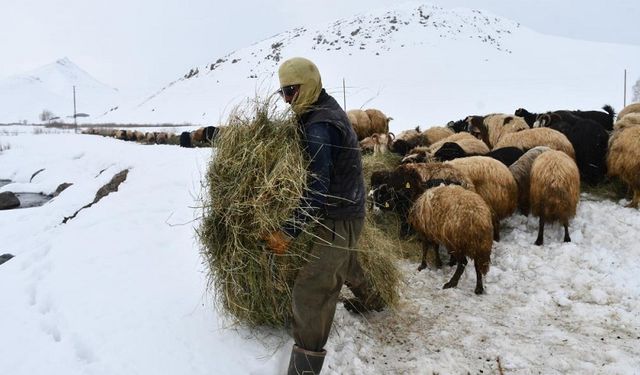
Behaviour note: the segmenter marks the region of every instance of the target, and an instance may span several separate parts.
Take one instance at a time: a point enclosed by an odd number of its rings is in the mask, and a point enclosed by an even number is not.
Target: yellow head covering
[[[309,109],[311,105],[317,101],[322,89],[321,77],[318,69],[314,63],[306,58],[299,57],[295,57],[285,61],[280,65],[278,73],[279,75],[280,87],[292,85],[300,85],[298,96],[291,104],[292,109],[297,115],[301,115]]]

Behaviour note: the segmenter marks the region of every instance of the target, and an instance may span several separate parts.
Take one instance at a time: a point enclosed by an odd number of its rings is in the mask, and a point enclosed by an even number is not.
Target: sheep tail
[[[608,113],[612,118],[615,117],[615,111],[611,105],[607,104],[603,106],[602,109]]]

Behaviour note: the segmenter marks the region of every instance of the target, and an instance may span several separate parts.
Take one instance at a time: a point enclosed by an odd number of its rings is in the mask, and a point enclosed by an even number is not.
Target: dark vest
[[[301,116],[299,122],[301,126],[303,139],[306,139],[304,128],[311,124],[321,122],[328,123],[337,128],[340,134],[340,144],[332,145],[332,160],[333,166],[330,178],[329,195],[326,205],[323,210],[323,216],[331,219],[338,220],[361,218],[365,217],[365,191],[360,148],[355,132],[352,127],[345,112],[332,96],[327,94],[323,89],[312,109]]]

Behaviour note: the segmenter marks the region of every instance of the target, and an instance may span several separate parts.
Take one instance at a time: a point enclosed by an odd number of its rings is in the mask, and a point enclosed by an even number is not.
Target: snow
[[[12,76],[0,81],[0,102],[4,104],[0,109],[0,123],[17,123],[25,120],[29,123],[40,123],[39,115],[45,110],[51,111],[55,117],[59,117],[64,122],[73,122],[74,99],[73,92],[75,85],[76,95],[76,113],[84,113],[94,117],[100,115],[119,102],[119,94],[117,90],[98,81],[67,58],[62,58],[52,63],[29,72]],[[79,118],[80,121],[86,118]]]
[[[166,145],[143,145],[69,131],[27,126],[0,126],[0,180],[12,180],[0,190],[51,194],[64,181],[74,184],[41,207],[0,211],[0,252],[16,255],[0,267],[0,374],[283,374],[293,340],[285,330],[240,328],[216,308],[207,287],[207,274],[194,233],[200,214],[201,181],[213,152],[209,148],[189,149]],[[416,260],[401,260],[400,266],[406,276],[399,309],[355,317],[338,305],[323,374],[440,373],[565,374],[636,374],[640,368],[640,274],[637,260],[640,238],[640,212],[626,207],[627,200],[613,202],[582,193],[576,217],[570,223],[571,243],[564,243],[561,225],[547,226],[543,246],[534,246],[538,225],[536,218],[514,215],[502,222],[501,242],[494,242],[491,268],[485,280],[486,295],[474,295],[475,274],[469,266],[456,289],[441,289],[453,272],[452,268],[418,270]],[[227,115],[233,103],[275,84],[276,61],[263,59],[275,41],[285,40],[282,56],[306,55],[318,63],[326,87],[339,98],[343,76],[347,78],[349,107],[379,107],[393,117],[392,131],[442,124],[473,113],[510,112],[521,106],[534,112],[563,108],[595,109],[609,102],[619,111],[623,68],[640,60],[640,47],[571,40],[539,34],[508,20],[466,10],[439,10],[431,7],[432,20],[467,30],[459,34],[425,34],[413,8],[399,7],[392,14],[410,23],[387,39],[380,35],[391,26],[373,22],[387,13],[364,15],[336,22],[319,31],[328,37],[337,29],[347,36],[359,25],[385,40],[379,46],[328,51],[310,49],[318,30],[290,31],[230,54],[224,66],[188,79],[179,80],[143,104],[108,115],[125,123],[197,122],[216,123]],[[130,172],[121,187],[63,225],[62,221],[93,200],[98,189],[125,168]],[[492,36],[496,43],[481,42],[475,35]],[[264,79],[245,79],[254,68]]]
[[[590,42],[547,35],[532,30],[523,25],[488,12],[462,8],[445,9],[432,5],[403,4],[396,7],[352,16],[315,28],[305,27],[289,30],[196,67],[185,69],[184,74],[146,99],[121,104],[118,109],[91,121],[155,123],[164,122],[216,125],[223,122],[233,107],[249,96],[270,94],[278,87],[277,68],[282,59],[298,56],[308,57],[318,65],[325,88],[343,105],[343,78],[345,83],[346,108],[378,108],[391,117],[390,130],[396,132],[417,126],[425,128],[461,119],[469,115],[493,112],[510,113],[523,106],[534,113],[562,109],[597,110],[610,103],[617,111],[622,108],[623,79],[625,68],[629,71],[629,86],[639,75],[635,68],[640,60],[640,46]]]
[[[206,289],[207,278],[193,230],[198,224],[200,183],[211,155],[211,149],[187,149],[165,145],[146,146],[102,137],[47,130],[45,132],[1,132],[0,143],[11,146],[0,154],[0,178],[14,181],[0,190],[52,193],[63,181],[74,184],[42,207],[0,211],[1,252],[16,256],[0,266],[0,333],[0,374],[242,374],[283,373],[292,341],[286,331],[237,327],[217,309]],[[351,315],[339,305],[330,339],[324,374],[407,373],[498,373],[498,357],[504,373],[603,373],[634,374],[640,366],[640,280],[636,259],[640,234],[640,213],[621,202],[601,201],[583,193],[576,218],[570,222],[571,243],[562,243],[563,232],[559,224],[547,227],[544,246],[534,246],[538,219],[515,215],[503,222],[500,242],[494,243],[491,269],[485,281],[486,295],[476,296],[473,292],[475,274],[467,269],[457,289],[440,289],[454,271],[448,267],[416,271],[418,262],[404,259],[400,265],[406,276],[400,310],[370,314],[365,317]],[[96,191],[122,169],[130,169],[127,180],[114,192],[63,225],[62,220],[93,200]],[[31,174],[45,168],[30,181]]]

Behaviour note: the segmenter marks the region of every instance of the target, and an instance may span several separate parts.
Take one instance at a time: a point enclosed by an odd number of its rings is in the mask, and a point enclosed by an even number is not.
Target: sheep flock
[[[390,211],[401,219],[401,237],[412,237],[422,243],[423,255],[418,271],[427,268],[427,253],[435,251],[435,268],[442,267],[438,248],[444,247],[449,255],[450,265],[457,264],[455,272],[444,288],[455,287],[468,259],[473,259],[477,277],[476,294],[483,294],[482,278],[489,270],[492,244],[500,239],[500,220],[513,215],[532,215],[540,220],[535,245],[543,246],[545,224],[557,223],[564,228],[564,242],[570,242],[569,227],[578,207],[581,189],[615,189],[615,184],[625,184],[630,200],[628,207],[637,208],[640,204],[640,102],[624,107],[617,116],[609,104],[596,111],[562,110],[533,113],[521,107],[512,114],[471,115],[443,126],[435,126],[423,131],[418,126],[393,135],[388,129],[389,117],[378,110],[350,111],[350,120],[359,122],[352,124],[358,135],[362,152],[372,159],[388,153],[397,154],[396,161],[372,172],[369,184],[370,205],[376,215],[388,215]],[[366,113],[375,113],[376,118],[382,118],[374,129],[372,119],[364,120]],[[370,129],[363,128],[363,124],[369,124]]]

